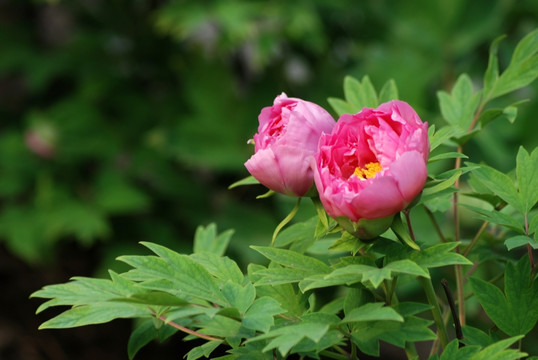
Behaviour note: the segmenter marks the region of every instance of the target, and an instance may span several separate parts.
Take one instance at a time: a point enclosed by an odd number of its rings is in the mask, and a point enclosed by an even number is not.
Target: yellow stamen
[[[377,173],[381,171],[383,169],[382,168],[379,162],[371,162],[366,164],[364,168],[357,167],[354,172],[353,175],[357,176],[360,179],[366,179],[375,177]]]

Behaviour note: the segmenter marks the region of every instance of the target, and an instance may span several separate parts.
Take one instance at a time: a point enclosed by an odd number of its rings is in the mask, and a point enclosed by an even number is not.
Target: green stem
[[[419,277],[418,279],[422,286],[425,292],[428,302],[432,307],[432,313],[434,321],[436,325],[440,342],[443,349],[447,346],[448,342],[448,338],[445,326],[443,320],[439,304],[437,300],[435,292],[430,278]]]
[[[469,253],[476,243],[478,239],[486,228],[489,223],[487,220],[483,222],[480,228],[474,237],[469,245],[465,250],[463,254],[466,257]]]
[[[432,211],[428,209],[424,204],[423,206],[424,208],[433,225],[435,230],[441,241],[441,242],[445,243],[446,242],[446,238],[445,238],[437,221]]]
[[[406,342],[405,345],[405,352],[408,360],[418,359],[418,355],[415,344],[412,342]]]
[[[283,227],[291,221],[298,211],[301,201],[302,197],[299,197],[294,208],[291,211],[277,226],[274,231],[272,238],[271,246],[274,246],[275,241],[278,234]]]

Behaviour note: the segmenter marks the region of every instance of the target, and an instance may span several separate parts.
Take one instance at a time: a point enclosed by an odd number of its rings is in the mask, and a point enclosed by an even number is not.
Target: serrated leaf
[[[505,71],[493,81],[489,81],[485,93],[486,99],[490,100],[525,86],[535,80],[538,75],[538,55],[535,54],[538,50],[538,29],[525,36],[517,45],[511,60]],[[492,75],[491,79],[495,79]]]
[[[176,253],[162,246],[149,243],[143,243],[143,244],[162,257],[148,256],[121,256],[118,259],[132,266],[154,280],[147,280],[141,283],[141,286],[157,290],[167,291],[177,296],[182,297],[186,295],[202,299],[222,305],[226,306],[227,302],[223,298],[218,284],[216,280],[204,267],[197,263],[188,256]]]
[[[281,307],[278,301],[270,297],[262,297],[255,300],[254,302],[244,315],[242,322],[244,327],[250,329],[260,331],[266,333],[274,324],[274,316],[278,314],[286,312],[286,310]]]
[[[267,339],[271,339],[267,345],[263,349],[264,352],[277,348],[283,357],[289,352],[292,347],[296,345],[306,337],[316,343],[320,341],[327,332],[332,321],[323,321],[320,318],[318,322],[306,321],[274,329],[265,334],[249,339],[246,343],[254,342]]]
[[[455,84],[450,95],[443,91],[438,92],[438,96],[440,105],[441,113],[446,121],[450,124],[465,130],[469,129],[480,101],[480,93],[474,93],[472,82],[467,74],[460,75]]]
[[[428,248],[424,249],[420,252],[414,252],[410,255],[410,259],[419,265],[424,268],[432,268],[450,265],[454,265],[458,264],[463,265],[472,265],[472,262],[460,254],[451,251],[459,244],[455,242],[438,244]]]
[[[136,293],[144,292],[144,289],[136,287],[135,284],[127,280],[122,281],[120,276],[110,270],[111,275],[115,281],[104,279],[97,279],[82,277],[75,277],[69,283],[50,285],[46,286],[32,294],[31,297],[47,298],[51,299],[38,307],[36,314],[52,306],[66,305],[70,305],[74,306],[90,304],[96,302],[106,301],[121,297],[129,297]]]
[[[488,221],[492,223],[504,226],[514,230],[524,235],[524,224],[520,223],[517,219],[507,214],[500,211],[484,209],[469,205],[464,204],[465,207],[479,214],[477,218]]]
[[[346,76],[344,80],[344,95],[347,102],[353,106],[354,111],[353,113],[359,112],[362,108],[366,107],[373,108],[377,107],[378,103],[377,99],[377,95],[370,80],[368,76],[363,77],[362,82],[350,76]]]
[[[217,228],[216,224],[212,223],[206,227],[198,226],[195,232],[193,248],[194,254],[198,253],[207,252],[222,256],[224,253],[235,230],[228,230],[221,233],[217,235]]]
[[[236,262],[227,257],[220,256],[214,253],[206,252],[191,254],[189,257],[202,266],[214,277],[224,281],[231,281],[238,284],[243,284],[244,280],[244,276]]]
[[[495,286],[482,280],[475,278],[470,279],[475,295],[489,317],[502,331],[511,336],[527,334],[534,326],[538,319],[538,281],[530,278],[530,265],[527,257],[524,257],[515,264],[510,262],[507,264],[505,274],[505,293]]]
[[[149,319],[144,321],[132,332],[128,342],[128,354],[129,360],[133,359],[138,351],[147,344],[154,339],[159,339],[159,341],[163,341],[170,336],[177,332],[177,329],[170,326],[156,328],[153,321],[155,319]]]
[[[327,99],[327,100],[338,116],[340,116],[343,114],[355,114],[357,111],[352,105],[345,101],[341,99],[331,97]]]
[[[384,306],[384,303],[380,303],[369,303],[364,305],[357,308],[352,309],[344,318],[341,323],[361,322],[372,321],[392,321],[403,322],[404,318],[393,309],[394,308]]]
[[[270,260],[279,264],[290,268],[307,272],[311,274],[323,273],[327,273],[331,270],[325,263],[313,257],[308,256],[289,250],[269,247],[251,246],[254,249]]]
[[[194,360],[198,359],[202,357],[209,358],[212,352],[221,344],[222,344],[222,341],[217,341],[213,340],[206,343],[200,346],[195,347],[190,350],[187,354],[187,360]]]
[[[502,340],[501,340],[488,346],[472,357],[472,360],[513,360],[520,359],[528,354],[523,353],[516,349],[510,349],[509,347],[518,340],[522,338],[522,336],[517,336]]]
[[[482,165],[472,171],[475,177],[495,194],[522,213],[525,213],[525,205],[516,189],[512,179],[507,175],[497,170],[485,165]]]
[[[201,333],[213,336],[225,338],[233,337],[237,335],[241,327],[241,323],[238,321],[225,316],[217,315],[211,318],[197,318],[197,325],[202,328],[198,331]]]
[[[528,213],[538,201],[538,148],[533,151],[530,155],[523,147],[520,147],[517,155],[516,164],[516,173],[520,196],[523,202],[524,213]]]
[[[184,300],[165,292],[149,291],[148,292],[138,293],[125,297],[113,299],[109,301],[125,302],[129,303],[149,305],[162,306],[182,306],[188,303]]]
[[[240,314],[244,314],[248,308],[252,305],[256,296],[256,291],[254,286],[250,283],[243,285],[230,281],[229,281],[224,284],[221,290],[223,296],[232,307],[238,310]]]
[[[255,271],[254,274],[261,277],[255,282],[255,286],[274,285],[279,285],[284,284],[295,283],[300,281],[312,274],[301,269],[283,268],[275,268],[277,267]]]
[[[389,79],[383,86],[379,94],[379,104],[384,103],[389,101],[398,99],[399,98],[398,91],[396,83],[393,79]]]
[[[45,322],[39,326],[39,329],[68,328],[78,327],[93,324],[98,324],[105,323],[118,318],[139,318],[150,317],[151,315],[146,306],[134,304],[105,302],[90,303],[92,304],[78,306],[65,311],[57,316]]]
[[[450,139],[455,137],[459,137],[465,134],[465,130],[453,125],[449,125],[443,127],[434,133],[433,135],[429,136],[430,144],[430,151],[432,151],[442,144],[446,144]]]
[[[504,243],[507,248],[509,251],[515,248],[527,245],[528,244],[529,245],[534,249],[538,249],[538,241],[528,236],[522,235],[517,235],[506,239]]]

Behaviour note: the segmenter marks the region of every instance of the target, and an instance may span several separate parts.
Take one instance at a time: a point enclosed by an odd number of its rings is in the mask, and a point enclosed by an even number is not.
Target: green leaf
[[[341,99],[331,97],[327,99],[328,102],[337,114],[339,117],[343,114],[354,114],[357,112],[354,106],[353,106],[347,102]]]
[[[227,230],[217,236],[217,228],[216,224],[212,223],[206,227],[198,226],[195,232],[193,249],[194,253],[200,253],[207,252],[219,255],[223,255],[225,251],[234,232],[234,230]]]
[[[396,83],[393,79],[389,79],[383,86],[379,94],[379,104],[384,103],[389,101],[394,100],[399,98],[398,91]]]
[[[154,325],[154,317],[141,322],[131,334],[129,338],[128,345],[128,356],[130,360],[134,358],[137,352],[151,341],[157,338],[161,341],[163,341],[178,331],[176,329],[170,326],[162,326],[158,328]]]
[[[240,314],[244,314],[247,310],[253,303],[256,296],[256,291],[254,285],[248,283],[243,286],[228,280],[221,289],[223,296],[232,307],[238,310]]]
[[[214,277],[223,281],[231,281],[238,284],[243,284],[244,280],[244,276],[236,262],[227,257],[223,257],[210,252],[201,252],[190,255],[189,257],[202,266]]]
[[[528,259],[525,255],[522,259],[515,264],[511,262],[507,264],[505,274],[505,294],[497,287],[485,281],[475,278],[471,278],[471,284],[474,292],[478,300],[491,320],[503,331],[510,336],[521,335],[527,334],[534,326],[538,319],[538,282],[535,278],[532,282],[529,274],[531,270]]]
[[[255,185],[260,184],[258,180],[252,176],[248,176],[244,178],[229,185],[228,189],[232,189],[236,187],[247,185]]]
[[[428,161],[428,163],[430,163],[441,160],[456,158],[468,158],[468,156],[464,154],[457,152],[447,152],[429,158]]]
[[[188,303],[184,300],[165,292],[151,291],[147,291],[149,292],[137,293],[125,297],[113,299],[110,299],[110,301],[124,302],[131,303],[148,305],[165,306],[183,306]]]
[[[490,100],[525,86],[535,80],[538,75],[538,55],[535,54],[538,50],[538,28],[524,37],[517,45],[509,65],[503,73],[496,78],[493,75],[489,76],[488,86],[485,86],[485,93],[486,99]]]
[[[226,301],[223,297],[220,291],[219,285],[216,280],[204,267],[197,263],[189,257],[172,251],[160,245],[145,242],[141,243],[162,257],[148,256],[122,256],[117,259],[130,265],[149,279],[141,283],[141,286],[152,289],[170,292],[174,295],[181,297],[186,295],[202,299],[222,305],[227,305]]]
[[[79,327],[85,325],[105,323],[118,318],[139,318],[150,317],[151,315],[146,306],[134,304],[103,302],[97,302],[86,305],[78,306],[68,310],[49,320],[40,325],[38,329],[67,328]]]
[[[359,307],[351,310],[344,318],[341,323],[363,322],[370,321],[392,321],[403,322],[404,318],[393,309],[394,308],[384,306],[384,303],[369,303]]]
[[[467,345],[478,345],[484,347],[488,346],[488,345],[492,344],[493,340],[490,336],[481,330],[470,326],[465,324],[462,328],[464,337],[462,340],[463,343]]]
[[[489,55],[488,66],[485,73],[484,80],[484,94],[489,94],[496,83],[498,79],[499,75],[498,59],[497,55],[498,49],[500,43],[507,35],[501,35],[494,40],[491,45],[489,51]]]
[[[192,348],[187,354],[187,360],[194,360],[198,359],[202,357],[209,358],[212,352],[221,344],[222,344],[222,341],[210,341],[202,345]]]
[[[509,251],[515,248],[527,245],[528,243],[534,249],[538,249],[538,241],[528,236],[522,235],[516,235],[518,236],[511,237],[507,239],[506,239],[504,243],[507,248]]]
[[[145,292],[145,290],[136,286],[133,282],[124,279],[112,271],[109,271],[113,281],[105,279],[97,279],[81,277],[75,277],[70,282],[63,284],[48,285],[33,293],[31,297],[47,298],[52,299],[42,304],[37,310],[36,314],[52,306],[67,305],[78,306],[125,297],[130,297],[137,293]]]
[[[528,213],[538,201],[538,148],[533,151],[531,155],[522,147],[520,147],[517,155],[516,164],[516,173],[520,196],[523,201],[523,208],[525,209],[524,213]]]
[[[440,91],[437,93],[440,104],[441,113],[446,121],[450,124],[465,130],[469,129],[480,101],[480,92],[474,94],[471,78],[466,74],[460,75],[455,84],[450,95],[444,91]]]
[[[451,251],[459,244],[455,242],[438,244],[418,252],[411,252],[410,259],[419,265],[424,268],[432,268],[450,265],[454,265],[458,264],[463,265],[472,265],[472,262],[460,254]]]
[[[452,187],[457,180],[461,175],[463,171],[458,171],[452,175],[452,176],[445,180],[439,181],[437,180],[433,181],[429,181],[423,191],[420,200],[421,202],[425,202],[430,200],[436,197],[441,194],[446,190]]]
[[[397,214],[394,218],[392,223],[391,228],[396,235],[402,242],[410,247],[415,250],[420,251],[420,247],[416,243],[411,237],[407,228],[403,223],[401,214]]]
[[[516,189],[513,181],[509,176],[497,170],[485,165],[481,165],[473,170],[474,176],[495,194],[522,213],[525,213],[526,208],[524,203]]]
[[[282,356],[284,356],[289,352],[291,348],[298,344],[302,340],[306,338],[311,339],[314,343],[318,343],[329,330],[329,326],[335,323],[338,318],[328,314],[315,313],[313,318],[309,320],[308,318],[300,322],[270,330],[268,333],[252,338],[246,341],[246,343],[254,342],[267,339],[271,339],[267,345],[263,349],[264,352],[277,348]]]
[[[304,279],[313,273],[304,270],[298,269],[275,267],[271,267],[273,268],[264,269],[256,271],[254,274],[260,277],[255,283],[256,286],[271,285],[276,285],[292,283],[298,282]]]
[[[434,133],[429,137],[430,143],[430,151],[432,151],[439,146],[447,143],[451,138],[455,137],[459,137],[465,134],[465,130],[453,125],[449,125],[443,127]],[[430,128],[433,128],[433,124]]]
[[[327,273],[331,270],[326,264],[316,258],[307,256],[290,250],[269,247],[251,246],[254,249],[270,260],[279,264],[293,269],[302,270],[310,274]]]
[[[361,264],[354,264],[341,267],[336,269],[332,272],[322,277],[310,277],[300,284],[302,290],[305,291],[313,288],[338,285],[345,284],[350,285],[354,283],[360,282],[364,284],[370,284],[375,288],[379,287],[383,281],[392,279],[395,274],[401,273],[419,276],[429,277],[428,273],[419,266],[408,259],[404,259],[390,263],[382,268]]]
[[[198,332],[205,334],[220,337],[227,338],[236,336],[240,330],[241,326],[240,322],[234,319],[220,315],[216,315],[210,318],[206,317],[202,318],[202,317],[197,318],[198,324],[201,328]]]
[[[520,221],[508,214],[504,213],[500,211],[492,210],[488,210],[465,204],[464,205],[465,207],[479,214],[478,218],[489,222],[507,227],[516,231],[522,234],[525,234],[524,225]]]
[[[281,307],[278,301],[273,298],[267,296],[256,299],[244,315],[242,322],[244,327],[250,329],[260,331],[266,333],[274,324],[274,316],[278,314],[286,312],[286,310]]]
[[[346,76],[344,80],[344,93],[346,101],[353,106],[354,113],[359,112],[363,107],[375,108],[378,104],[377,95],[373,86],[368,76],[364,76],[361,82],[354,78],[350,76]]]
[[[472,360],[514,360],[519,359],[527,355],[527,354],[521,352],[517,349],[510,349],[509,347],[517,341],[523,337],[521,336],[517,336],[502,340],[501,340],[488,346],[472,357]]]

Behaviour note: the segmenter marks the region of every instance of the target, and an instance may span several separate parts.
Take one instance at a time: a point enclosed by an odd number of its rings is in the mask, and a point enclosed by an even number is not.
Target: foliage
[[[354,359],[362,354],[381,356],[383,342],[399,347],[411,359],[418,358],[415,342],[431,341],[430,359],[489,359],[510,360],[524,357],[538,319],[537,304],[538,287],[533,250],[536,246],[538,222],[535,207],[538,200],[537,190],[538,152],[520,148],[515,163],[515,171],[507,174],[473,160],[464,150],[489,126],[503,117],[514,123],[521,102],[512,102],[501,108],[493,100],[530,84],[538,75],[538,30],[533,30],[519,42],[507,67],[499,71],[497,53],[500,40],[493,41],[482,89],[476,91],[469,75],[459,76],[450,92],[438,91],[439,108],[446,125],[430,127],[431,151],[428,181],[421,197],[395,217],[392,228],[374,240],[362,241],[346,233],[317,206],[318,215],[298,221],[276,233],[273,246],[252,245],[252,249],[264,258],[264,264],[250,263],[246,274],[237,262],[224,254],[232,236],[231,230],[218,234],[215,225],[199,227],[194,238],[194,253],[186,255],[154,242],[141,243],[154,254],[121,256],[117,258],[131,269],[121,273],[110,271],[110,280],[78,277],[65,284],[48,285],[31,296],[47,299],[39,308],[38,313],[54,306],[72,306],[43,324],[41,328],[65,328],[106,322],[118,318],[141,319],[128,342],[129,358],[153,338],[164,340],[177,331],[187,333],[185,340],[200,338],[208,342],[191,349],[186,359],[210,358],[217,352],[220,359],[285,358],[295,353],[304,358]],[[344,79],[344,99],[329,98],[337,114],[376,105],[400,94],[395,81],[389,80],[378,93],[366,75],[360,81],[350,76]],[[447,268],[456,273],[455,302],[449,285],[445,286],[447,302],[436,292],[437,282]],[[460,232],[459,216],[466,210],[478,220],[471,237]],[[439,239],[422,238],[422,226],[415,226],[414,220],[421,214],[427,215]],[[465,323],[480,316],[471,305],[477,300],[491,321],[479,324],[481,330]],[[447,322],[451,313],[457,338],[452,341]],[[456,165],[448,169],[435,165],[454,160]],[[449,220],[440,216],[452,206],[454,212]],[[466,295],[465,281],[474,273],[469,282],[473,292]],[[494,282],[504,276],[504,289],[497,288]],[[236,185],[253,184],[250,178]],[[452,226],[453,233],[448,234],[446,223]],[[232,39],[243,32],[237,32],[228,34]],[[496,326],[502,333],[493,331]]]

